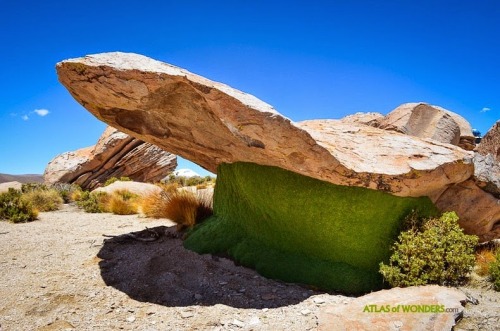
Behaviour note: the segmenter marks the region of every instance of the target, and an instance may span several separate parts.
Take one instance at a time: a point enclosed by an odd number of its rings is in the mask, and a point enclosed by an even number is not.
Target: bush
[[[28,193],[33,191],[46,190],[50,188],[46,185],[42,183],[23,183],[21,189],[22,193]]]
[[[114,177],[111,177],[105,181],[104,186],[107,186],[117,181],[130,181],[132,180],[128,177],[122,177],[118,178]]]
[[[30,222],[35,220],[38,215],[38,211],[28,202],[21,199],[22,194],[21,191],[10,188],[8,191],[0,194],[0,219],[9,221],[15,223],[26,222]]]
[[[489,267],[490,269],[490,264],[496,260],[495,256],[495,252],[492,249],[488,248],[481,248],[476,251],[476,266],[475,271],[478,275],[483,277],[488,275],[490,274]]]
[[[453,211],[444,214],[439,218],[435,218],[424,221],[420,226],[414,224],[408,231],[402,231],[392,249],[393,253],[388,264],[380,263],[380,272],[388,283],[393,287],[402,287],[429,284],[435,284],[452,286],[462,284],[467,278],[474,265],[475,258],[474,249],[478,242],[478,237],[464,234],[458,223],[458,217]]]
[[[41,212],[54,211],[59,209],[64,202],[58,191],[55,189],[50,188],[40,189],[41,188],[27,191],[27,192],[22,194],[21,199],[27,203],[32,205],[36,209]]]
[[[62,198],[64,202],[64,203],[68,203],[76,201],[73,197],[80,193],[82,191],[80,187],[79,186],[75,184],[61,183],[57,183],[53,185],[52,184],[52,188],[56,190]]]
[[[500,291],[500,249],[497,249],[497,252],[495,258],[496,260],[490,263],[489,266],[489,270],[490,276],[492,280],[494,288],[496,291]]]
[[[98,213],[107,212],[107,203],[109,199],[109,195],[104,192],[94,192],[82,191],[80,195],[78,200],[76,200],[77,206],[81,207],[85,212],[92,213]]]
[[[139,195],[134,194],[127,190],[118,190],[113,193],[109,199],[107,203],[107,207],[106,209],[114,214],[121,215],[129,215],[137,213],[137,206],[136,201]]]
[[[177,230],[180,231],[186,228],[190,228],[206,219],[213,214],[211,195],[198,195],[186,190],[177,190],[169,192],[163,191],[159,193],[154,193],[147,196],[141,201],[142,212],[148,217],[159,218],[168,218],[177,224]]]
[[[209,185],[214,185],[216,180],[216,178],[210,176],[202,177],[198,176],[190,177],[180,176],[176,176],[172,174],[168,178],[165,182],[168,183],[176,183],[183,187],[190,186],[204,185],[206,187]]]

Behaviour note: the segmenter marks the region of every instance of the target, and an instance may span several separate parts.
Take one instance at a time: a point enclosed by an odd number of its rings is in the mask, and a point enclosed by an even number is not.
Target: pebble
[[[301,310],[300,313],[305,316],[309,315],[311,312],[309,309],[303,309],[305,310]]]
[[[325,303],[325,300],[321,298],[314,298],[313,301],[315,304],[321,304]]]
[[[194,296],[195,299],[197,300],[201,300],[203,298],[201,294],[196,293]]]
[[[126,318],[127,322],[133,323],[136,319],[135,316],[130,316]]]
[[[260,319],[256,316],[252,317],[248,322],[248,326],[250,327],[254,327],[260,324],[261,324],[261,323]]]
[[[269,308],[263,308],[262,311],[265,312],[269,311]]]

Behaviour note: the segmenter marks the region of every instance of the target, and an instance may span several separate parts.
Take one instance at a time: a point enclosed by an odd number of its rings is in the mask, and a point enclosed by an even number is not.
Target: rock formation
[[[421,138],[429,138],[434,140],[459,146],[466,150],[472,150],[475,146],[475,138],[472,133],[472,129],[469,123],[462,117],[457,114],[437,106],[433,106],[423,103],[408,103],[399,106],[382,119],[378,121],[378,127],[382,129],[395,131]]]
[[[140,55],[121,53],[106,53],[63,61],[57,65],[59,78],[76,100],[101,120],[137,138],[156,145],[190,160],[215,173],[220,163],[251,162],[263,165],[275,166],[335,184],[364,187],[386,191],[399,196],[416,196],[429,195],[440,191],[446,186],[466,180],[473,174],[472,156],[459,148],[437,142],[426,142],[393,132],[372,129],[361,126],[353,128],[334,121],[327,121],[321,125],[297,124],[282,116],[269,105],[252,96],[181,69]],[[390,147],[405,147],[387,154]],[[386,157],[393,152],[397,152],[396,158]],[[335,143],[328,143],[335,137]]]
[[[371,293],[353,300],[347,305],[327,305],[322,308],[318,317],[318,331],[355,330],[417,330],[421,331],[430,330],[452,330],[457,320],[461,318],[466,300],[466,296],[460,290],[438,286],[419,286],[421,287],[395,288]],[[452,309],[457,311],[446,312],[445,309]],[[417,312],[418,308],[422,312]]]
[[[151,182],[159,181],[174,170],[177,166],[176,155],[166,152],[155,146],[125,134],[112,127],[108,127],[95,145],[72,152],[66,152],[54,158],[48,165],[44,174],[45,181],[50,184],[60,182],[77,184],[86,189],[92,189],[99,186],[111,177],[128,177],[134,181]]]
[[[459,116],[438,107],[421,104],[408,105],[387,117],[358,115],[342,120],[315,120],[296,123],[282,116],[269,105],[252,96],[173,66],[137,54],[107,53],[63,61],[57,65],[59,80],[80,103],[99,119],[138,139],[151,143],[194,162],[219,175],[215,191],[214,216],[190,233],[184,245],[199,252],[229,253],[236,259],[270,277],[313,284],[328,289],[357,293],[366,292],[383,286],[377,264],[389,257],[389,248],[397,236],[403,218],[414,208],[426,215],[436,213],[433,201],[444,210],[455,204],[449,198],[454,189],[474,175],[473,154],[469,144],[470,126]],[[495,235],[496,214],[483,213],[475,216],[492,219],[470,218],[464,220],[464,228],[485,238]],[[491,205],[494,201],[477,193],[482,203]],[[463,213],[474,214],[473,207]],[[442,127],[438,133],[432,125]]]
[[[104,187],[100,187],[94,190],[94,192],[103,192],[108,194],[112,194],[117,191],[126,190],[134,194],[141,196],[145,196],[156,193],[159,193],[163,190],[158,186],[153,184],[147,183],[143,183],[131,181],[117,181],[113,183]]]
[[[476,150],[480,154],[485,156],[491,154],[497,163],[500,163],[500,119],[492,127],[489,131],[485,134]]]

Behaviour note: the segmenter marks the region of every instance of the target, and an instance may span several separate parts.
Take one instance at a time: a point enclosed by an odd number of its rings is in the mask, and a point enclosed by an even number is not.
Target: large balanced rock
[[[472,150],[475,146],[475,138],[472,132],[472,128],[468,122],[462,117],[457,114],[440,107],[431,105],[424,103],[406,103],[398,107],[392,111],[381,120],[378,120],[378,127],[383,129],[395,131],[422,138],[429,138],[434,140],[459,146],[467,150]]]
[[[326,305],[321,308],[318,318],[318,330],[323,331],[368,330],[381,331],[392,330],[417,331],[452,330],[456,323],[462,317],[466,298],[465,294],[456,289],[433,285],[426,286],[403,288],[395,288],[371,293],[353,300],[347,305]]]
[[[57,65],[59,78],[76,100],[101,120],[139,139],[156,145],[190,160],[213,172],[217,172],[217,166],[223,163],[248,162],[278,167],[335,184],[364,187],[382,190],[401,196],[423,196],[440,191],[447,185],[463,181],[472,175],[471,155],[458,148],[436,142],[425,142],[392,132],[382,131],[369,131],[364,127],[350,129],[335,122],[329,122],[331,129],[325,126],[320,130],[314,130],[309,126],[303,128],[277,113],[271,106],[252,96],[181,69],[137,54],[115,53],[105,53],[63,61]],[[387,148],[378,149],[379,144],[390,145],[406,146],[397,152],[397,157],[387,157]],[[340,135],[334,144],[324,142],[336,135]],[[369,143],[363,143],[372,133],[376,135]],[[359,137],[353,142],[352,136]]]
[[[185,246],[201,253],[228,253],[244,265],[254,267],[264,275],[285,280],[311,284],[324,288],[352,293],[365,293],[383,286],[378,263],[388,260],[391,246],[400,231],[402,219],[414,209],[427,216],[435,214],[436,210],[430,198],[440,196],[448,187],[466,180],[473,175],[472,153],[459,147],[429,139],[423,140],[416,137],[368,126],[377,115],[368,120],[360,118],[349,121],[324,120],[295,123],[279,114],[269,105],[252,96],[170,65],[135,54],[107,53],[63,61],[57,65],[59,79],[79,102],[99,119],[135,137],[191,160],[218,175],[214,196],[214,216],[193,230],[185,242]]]
[[[47,166],[43,177],[47,183],[75,183],[86,189],[92,189],[99,186],[111,177],[128,177],[133,180],[144,182],[157,182],[173,171],[177,165],[176,156],[153,145],[132,137],[112,127],[108,127],[99,139],[96,145],[71,152],[64,153],[54,158]]]

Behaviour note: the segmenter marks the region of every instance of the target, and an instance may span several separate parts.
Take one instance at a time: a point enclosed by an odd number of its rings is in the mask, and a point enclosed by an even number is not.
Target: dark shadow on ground
[[[196,305],[209,305],[222,304],[237,308],[273,308],[296,304],[313,295],[321,293],[296,284],[289,284],[264,278],[253,270],[235,265],[231,260],[207,254],[203,256],[184,248],[180,237],[174,228],[161,226],[138,232],[122,235],[105,240],[104,244],[99,252],[101,275],[106,284],[120,290],[135,300],[174,307]]]

